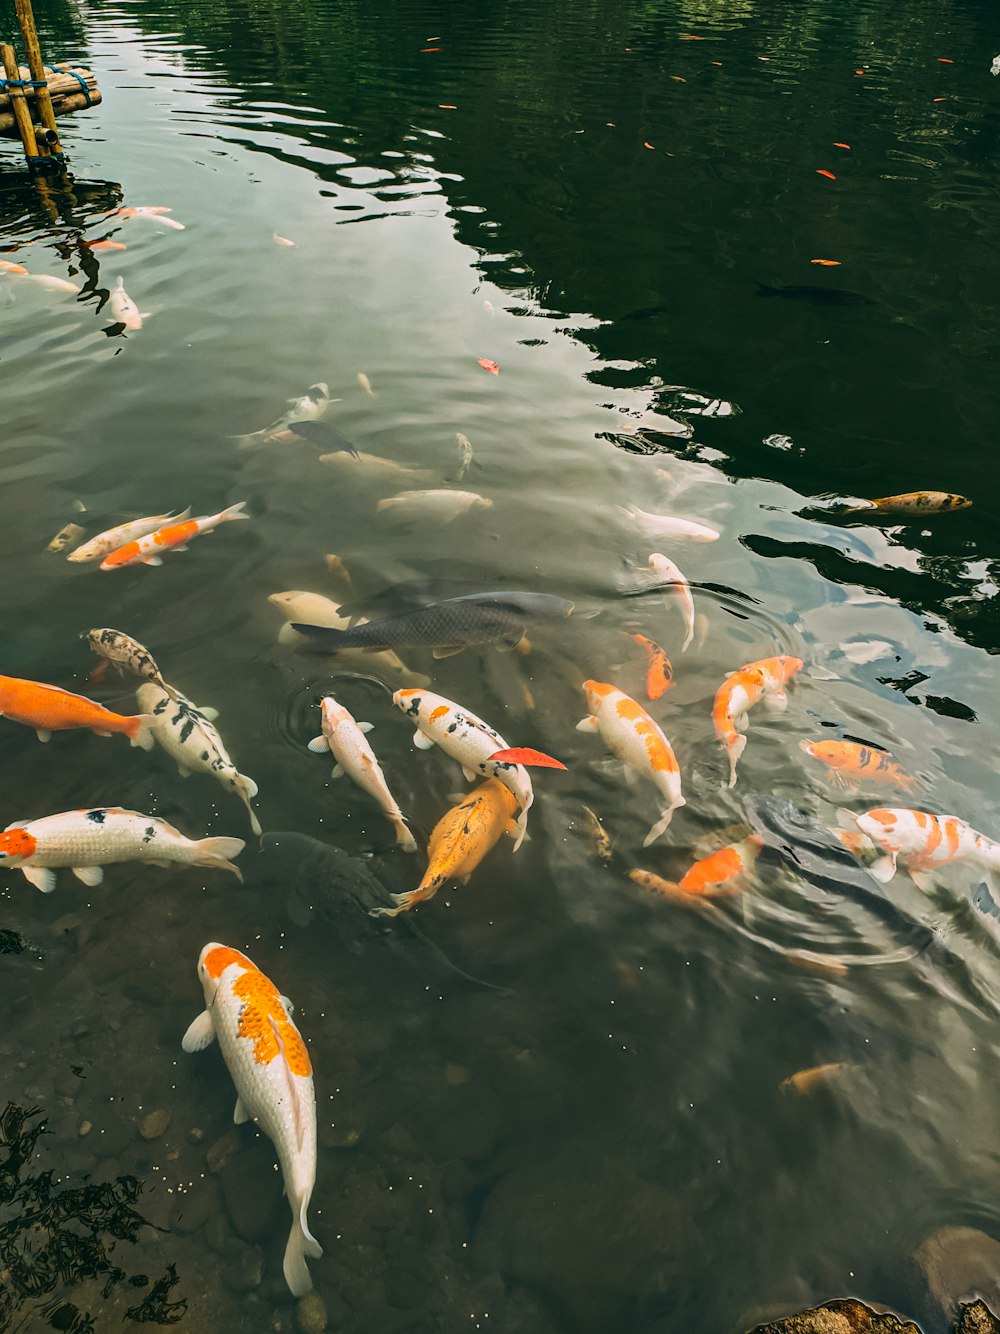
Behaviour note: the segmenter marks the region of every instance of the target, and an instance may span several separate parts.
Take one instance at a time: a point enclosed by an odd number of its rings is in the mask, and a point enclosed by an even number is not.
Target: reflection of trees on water
[[[150,1290],[125,1313],[128,1320],[166,1324],[178,1323],[187,1310],[186,1300],[168,1300],[178,1278],[172,1265],[153,1285],[145,1274],[130,1275],[112,1259],[117,1241],[137,1242],[140,1229],[152,1225],[133,1207],[144,1187],[135,1176],[122,1176],[113,1181],[75,1187],[58,1185],[53,1170],[30,1172],[46,1123],[38,1108],[28,1110],[9,1102],[0,1116],[0,1330],[11,1328],[16,1316],[75,1334],[85,1334],[95,1328],[91,1316],[65,1297],[65,1291],[89,1280],[96,1280],[93,1295],[105,1301],[117,1286]]]

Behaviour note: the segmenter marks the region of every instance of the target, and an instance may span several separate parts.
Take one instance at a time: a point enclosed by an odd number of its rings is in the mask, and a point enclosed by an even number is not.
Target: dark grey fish
[[[492,643],[502,650],[513,649],[521,639],[529,623],[543,618],[568,616],[573,611],[573,602],[552,595],[517,591],[474,594],[429,604],[419,609],[352,627],[345,631],[301,623],[292,623],[293,629],[309,637],[316,651],[334,653],[340,650],[354,648],[376,651],[409,646],[433,647],[435,657],[447,657],[471,645]]]
[[[847,289],[809,285],[790,284],[772,285],[757,282],[758,295],[765,297],[775,296],[827,305],[854,306],[878,304],[871,298]]]
[[[377,613],[382,616],[394,615],[402,611],[421,608],[428,603],[490,591],[482,589],[482,585],[469,580],[427,577],[404,581],[387,587],[373,594],[355,598],[340,605],[341,614],[350,617]]]
[[[324,422],[304,420],[290,423],[287,430],[329,452],[346,452],[356,458],[360,457],[356,446],[334,427]]]

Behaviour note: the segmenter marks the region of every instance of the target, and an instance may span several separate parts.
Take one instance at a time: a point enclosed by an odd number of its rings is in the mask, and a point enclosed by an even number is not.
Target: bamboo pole
[[[26,46],[28,65],[33,79],[43,84],[36,89],[37,106],[42,123],[57,134],[57,143],[50,151],[61,156],[61,147],[58,143],[58,131],[48,87],[30,0],[15,0],[15,8]]]
[[[29,161],[39,156],[38,147],[25,100],[23,88],[12,86],[8,88],[12,110],[12,117],[16,122],[17,130],[23,146],[26,157]],[[12,82],[18,81],[20,77],[14,49],[9,43],[0,44],[0,53],[7,79]]]

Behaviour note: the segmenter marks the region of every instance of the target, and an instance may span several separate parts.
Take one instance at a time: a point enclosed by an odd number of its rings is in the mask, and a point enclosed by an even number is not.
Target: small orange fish
[[[849,150],[852,148],[849,144],[842,142],[834,142],[832,146],[845,150]]]
[[[653,641],[640,634],[632,634],[631,638],[646,650],[648,657],[646,684],[647,697],[651,700],[657,700],[674,684],[672,666],[663,648]]]
[[[679,36],[679,40],[703,40],[705,39],[701,36],[689,34],[683,34]]]
[[[499,375],[500,367],[498,363],[487,358],[480,358],[476,361],[483,369],[494,375]]]
[[[810,261],[813,265],[828,266],[840,266],[841,262],[839,261],[828,259],[823,259],[817,258]]]
[[[916,781],[902,771],[887,751],[849,741],[826,740],[813,742],[803,741],[799,744],[803,751],[828,766],[839,781],[845,784],[854,783],[864,780],[879,782],[891,782],[903,787],[912,787]]]
[[[54,731],[87,728],[99,735],[125,734],[133,745],[150,751],[153,746],[150,715],[119,715],[84,697],[48,684],[0,675],[0,715],[34,728],[40,741],[47,742]]]
[[[457,109],[457,106],[452,104],[438,104],[439,109]]]
[[[655,151],[654,147],[651,143],[644,141],[643,143],[643,147],[649,150]]]
[[[86,241],[82,243],[85,247],[95,253],[101,253],[111,251],[123,251],[127,249],[125,244],[110,240],[100,240],[98,241]]]
[[[831,1081],[858,1070],[859,1065],[841,1062],[823,1064],[798,1071],[781,1082],[779,1086],[780,1090],[785,1093],[793,1092],[800,1095],[810,1094]]]
[[[421,49],[419,53],[427,53],[436,52],[441,50],[441,48],[436,46],[430,46]]]
[[[940,58],[936,58],[938,63],[947,63],[951,64],[955,63],[953,59],[947,58],[942,58],[938,57]]]
[[[827,170],[823,169],[817,169],[817,174],[832,180],[836,180],[837,178],[834,174]]]

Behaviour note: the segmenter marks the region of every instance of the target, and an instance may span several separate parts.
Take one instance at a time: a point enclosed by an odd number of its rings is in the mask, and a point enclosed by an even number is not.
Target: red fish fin
[[[565,765],[551,756],[532,748],[519,748],[515,747],[494,752],[489,758],[490,762],[512,763],[527,766],[553,768],[563,770],[567,769]]]

